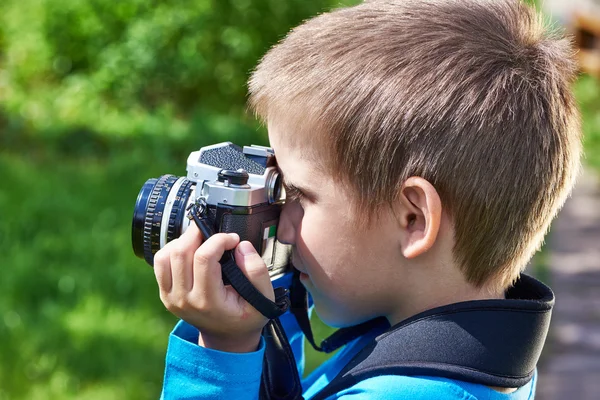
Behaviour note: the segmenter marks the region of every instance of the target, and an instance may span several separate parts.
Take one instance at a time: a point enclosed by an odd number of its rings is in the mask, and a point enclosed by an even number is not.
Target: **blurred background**
[[[227,140],[240,144],[267,144],[266,130],[245,111],[247,76],[260,57],[292,27],[310,17],[337,6],[357,4],[359,0],[162,0],[76,0],[0,0],[0,399],[153,399],[160,393],[168,334],[177,320],[162,307],[153,274],[144,261],[134,257],[130,240],[131,219],[136,196],[146,179],[168,173],[184,175],[188,153],[205,145]],[[584,115],[586,163],[593,169],[600,169],[600,85],[593,61],[574,87]],[[578,29],[569,11],[557,14],[556,19],[583,35],[580,45],[594,57],[600,57],[600,30]],[[309,353],[308,370],[320,361],[317,354]],[[551,279],[540,262],[540,274]],[[322,338],[328,331],[319,327]]]

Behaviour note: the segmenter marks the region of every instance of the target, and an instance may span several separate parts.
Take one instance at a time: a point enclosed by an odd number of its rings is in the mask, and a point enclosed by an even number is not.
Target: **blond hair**
[[[262,120],[281,119],[297,125],[294,140],[308,140],[333,175],[343,179],[355,195],[357,210],[377,210],[382,204],[393,204],[406,178],[420,176],[433,184],[453,222],[455,239],[453,254],[469,282],[479,287],[506,288],[514,281],[535,252],[539,249],[551,222],[568,195],[578,171],[581,146],[579,114],[570,88],[577,74],[571,42],[555,31],[548,29],[533,8],[517,0],[408,0],[400,1],[374,1],[320,15],[295,28],[260,61],[249,82],[250,106]]]

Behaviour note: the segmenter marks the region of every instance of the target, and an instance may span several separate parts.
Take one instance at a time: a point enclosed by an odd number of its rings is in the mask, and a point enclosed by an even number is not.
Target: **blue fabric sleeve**
[[[258,398],[262,372],[265,344],[262,338],[258,350],[251,353],[230,353],[204,348],[198,345],[198,330],[184,321],[180,321],[170,335],[166,358],[165,372],[161,399],[221,399],[225,398],[242,400]],[[304,336],[292,314],[287,311],[280,319],[293,351],[301,377],[304,369]],[[291,274],[287,274],[282,278],[273,282],[275,287],[280,286],[289,287],[291,280]]]
[[[160,399],[237,399],[241,400],[258,398],[261,377],[264,352],[264,340],[262,340],[257,351],[250,353],[229,353],[205,348],[197,345],[198,337],[198,330],[185,322],[181,320],[170,335],[167,353],[162,395]]]

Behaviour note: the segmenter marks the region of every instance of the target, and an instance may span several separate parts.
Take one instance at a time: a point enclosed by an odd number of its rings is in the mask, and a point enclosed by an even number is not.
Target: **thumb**
[[[235,260],[237,265],[244,274],[257,289],[264,295],[271,300],[274,301],[274,293],[272,284],[269,275],[268,270],[261,256],[257,252],[249,241],[243,241],[236,247]]]

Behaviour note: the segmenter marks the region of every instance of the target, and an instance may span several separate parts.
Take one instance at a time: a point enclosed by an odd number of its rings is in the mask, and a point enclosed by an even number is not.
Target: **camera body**
[[[230,142],[225,142],[201,148],[190,154],[187,161],[187,177],[166,175],[146,181],[139,193],[135,206],[132,227],[132,243],[135,254],[152,265],[155,253],[170,241],[179,237],[192,222],[187,216],[189,208],[194,205],[201,205],[215,232],[237,233],[241,240],[250,241],[266,263],[272,281],[279,278],[291,270],[289,264],[290,246],[278,242],[276,232],[282,205],[285,200],[285,193],[272,148],[255,145],[240,147]]]

